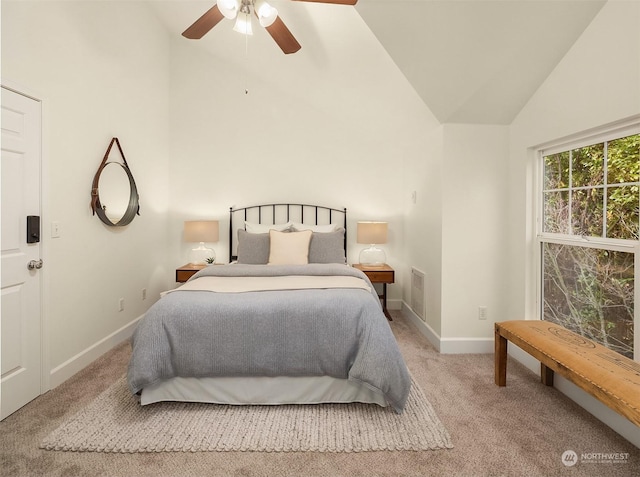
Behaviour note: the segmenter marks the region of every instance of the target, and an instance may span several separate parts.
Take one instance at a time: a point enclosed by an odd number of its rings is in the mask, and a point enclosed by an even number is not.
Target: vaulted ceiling
[[[578,38],[606,2],[587,0],[468,0],[361,0],[356,7],[363,19],[440,122],[469,123],[509,124]]]
[[[359,0],[355,9],[425,103],[441,123],[509,124],[552,71],[604,5],[606,0]],[[153,2],[155,9],[172,32],[179,34],[203,12],[203,2],[180,2],[180,11],[176,10],[176,2]],[[312,40],[322,42],[324,25],[313,24],[319,34],[306,37],[301,55]],[[285,18],[284,13],[296,14],[283,0],[272,0]],[[338,8],[354,8],[346,6],[331,6],[307,3],[306,9]],[[297,19],[298,23],[288,22],[291,29],[304,27],[303,19]],[[336,30],[327,24],[329,34],[336,34]],[[349,32],[337,32],[347,39]],[[297,9],[304,4],[295,2]]]

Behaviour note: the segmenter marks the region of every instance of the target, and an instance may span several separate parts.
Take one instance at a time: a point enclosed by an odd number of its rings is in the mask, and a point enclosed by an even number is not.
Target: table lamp
[[[212,248],[205,247],[205,242],[210,243],[219,241],[219,221],[184,221],[184,242],[194,242],[199,243],[198,247],[192,249],[190,253],[190,263],[193,265],[200,265],[215,262],[215,252]]]
[[[370,244],[370,247],[363,249],[359,255],[359,262],[364,265],[369,266],[381,266],[385,264],[386,260],[386,253],[375,245],[380,244],[387,243],[388,222],[376,222],[366,221],[357,223],[357,243]]]

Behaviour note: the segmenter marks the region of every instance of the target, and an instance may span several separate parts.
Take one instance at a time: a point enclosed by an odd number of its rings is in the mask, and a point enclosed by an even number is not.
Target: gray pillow
[[[268,233],[250,233],[242,229],[238,229],[237,262],[243,264],[267,264],[269,259],[270,249],[270,239]]]
[[[319,232],[314,232],[310,241],[308,263],[338,263],[342,264],[346,263],[346,259],[344,245],[344,228],[340,228],[334,232],[323,233]]]

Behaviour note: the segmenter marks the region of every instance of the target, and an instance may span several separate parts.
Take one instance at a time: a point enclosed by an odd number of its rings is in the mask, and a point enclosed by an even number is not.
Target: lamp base
[[[215,262],[215,251],[212,249],[204,246],[204,242],[200,242],[200,245],[196,248],[192,249],[190,253],[190,264],[195,265],[204,265],[208,264],[207,259],[213,259]]]
[[[383,266],[386,262],[386,256],[385,252],[381,249],[376,247],[375,245],[371,245],[371,246],[362,250],[359,255],[359,263],[371,267],[379,267]]]

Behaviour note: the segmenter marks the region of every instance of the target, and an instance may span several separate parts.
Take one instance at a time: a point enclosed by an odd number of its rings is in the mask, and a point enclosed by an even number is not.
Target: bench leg
[[[554,378],[554,371],[542,363],[541,364],[541,382],[547,386],[553,386]]]
[[[499,386],[506,386],[507,353],[507,339],[500,335],[496,329],[495,334],[495,352],[494,356],[495,364],[495,384]]]

